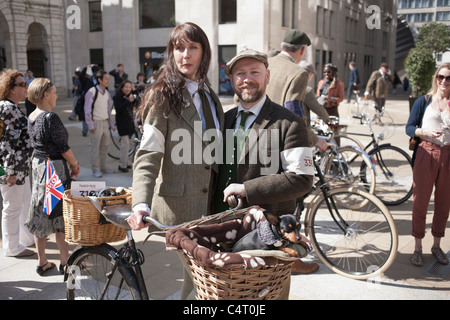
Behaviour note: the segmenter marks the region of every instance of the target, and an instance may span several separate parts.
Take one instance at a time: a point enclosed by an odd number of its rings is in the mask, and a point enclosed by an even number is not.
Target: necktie
[[[216,128],[210,104],[206,94],[204,90],[199,88],[198,92],[201,100],[204,118],[206,126],[205,130],[212,129],[216,129]]]
[[[235,136],[235,141],[237,149],[237,154],[239,158],[241,156],[240,155],[244,147],[246,138],[248,134],[245,133],[245,124],[247,119],[252,113],[253,112],[249,112],[241,111],[241,119],[238,130],[236,131]]]

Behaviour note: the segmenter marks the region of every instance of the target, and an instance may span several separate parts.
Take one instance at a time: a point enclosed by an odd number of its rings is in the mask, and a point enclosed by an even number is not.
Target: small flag
[[[53,166],[50,160],[48,160],[46,170],[46,190],[43,209],[46,214],[50,215],[52,211],[56,206],[62,198],[64,194],[64,187]]]

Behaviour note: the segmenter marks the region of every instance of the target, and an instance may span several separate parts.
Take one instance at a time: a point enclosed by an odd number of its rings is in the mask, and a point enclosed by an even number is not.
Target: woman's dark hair
[[[123,92],[122,91],[124,87],[127,83],[131,84],[133,87],[133,83],[131,81],[127,80],[126,80],[122,82],[121,83],[118,88],[116,92],[116,95],[120,95],[121,93],[123,96]]]
[[[186,86],[186,82],[183,75],[177,68],[174,57],[174,47],[185,42],[197,42],[201,44],[203,55],[201,63],[197,72],[197,80],[201,89],[207,81],[207,75],[209,68],[211,57],[211,50],[208,38],[202,29],[194,23],[189,22],[176,27],[172,32],[166,48],[164,63],[154,84],[146,90],[144,98],[138,110],[138,118],[143,121],[142,116],[145,109],[149,107],[157,107],[165,101],[169,101],[170,109],[169,113],[173,109],[180,109],[183,98],[183,90]],[[158,104],[155,104],[156,99],[158,99]]]

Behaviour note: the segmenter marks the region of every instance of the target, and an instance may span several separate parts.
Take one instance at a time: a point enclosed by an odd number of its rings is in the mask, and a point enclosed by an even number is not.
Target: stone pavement
[[[396,222],[399,234],[399,245],[397,257],[390,269],[381,276],[369,281],[352,280],[335,274],[319,261],[320,269],[315,274],[292,276],[290,300],[319,300],[326,299],[349,300],[369,299],[390,300],[409,300],[413,299],[434,300],[450,300],[450,266],[441,268],[433,273],[426,272],[435,262],[430,252],[432,237],[430,233],[433,203],[431,203],[427,223],[427,232],[424,241],[424,251],[425,265],[421,268],[413,267],[409,261],[409,256],[413,252],[414,242],[410,234],[412,199],[401,205],[389,208]],[[45,277],[41,277],[35,272],[37,255],[27,258],[5,258],[0,247],[0,300],[64,300],[66,284],[62,282],[63,277],[53,270]],[[146,244],[141,243],[148,233],[145,230],[133,233],[140,249],[144,252],[146,259],[143,269],[149,293],[152,299],[178,299],[182,281],[182,267],[176,254],[165,250],[164,238],[160,236],[152,236]],[[71,99],[59,99],[56,111],[67,126],[70,136],[70,145],[82,167],[81,181],[106,181],[107,186],[131,186],[131,173],[114,173],[97,179],[92,176],[89,164],[89,137],[81,137],[81,123],[67,120],[71,107]],[[386,141],[407,150],[407,137],[403,132],[409,113],[407,96],[391,96],[387,103],[387,109],[396,122],[395,134]],[[46,246],[49,260],[59,265],[58,251],[53,235]],[[367,128],[351,121],[345,114],[350,105],[343,103],[340,108],[341,117],[350,124],[350,128],[365,132]],[[450,248],[450,224],[447,224],[447,237],[442,240],[442,248],[446,253]],[[117,171],[117,162],[109,158],[109,167]],[[224,106],[229,107],[231,99],[223,99]],[[315,261],[313,254],[305,260]],[[71,250],[75,247],[70,245]],[[36,251],[35,247],[30,249]],[[442,276],[436,274],[441,272]]]

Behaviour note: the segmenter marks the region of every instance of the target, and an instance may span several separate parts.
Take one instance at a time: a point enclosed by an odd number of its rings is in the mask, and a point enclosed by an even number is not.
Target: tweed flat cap
[[[309,46],[311,45],[311,41],[307,34],[297,29],[292,29],[285,32],[284,42],[292,44],[301,45],[305,45]]]
[[[265,64],[266,68],[268,68],[268,59],[266,54],[250,49],[245,49],[240,52],[227,63],[225,71],[227,75],[230,75],[234,66],[240,59],[247,58],[252,58],[258,60],[263,63]]]

